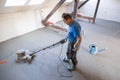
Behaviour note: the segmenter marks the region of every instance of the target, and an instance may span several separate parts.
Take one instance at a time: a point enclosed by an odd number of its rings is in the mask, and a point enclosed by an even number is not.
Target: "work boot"
[[[66,58],[65,59],[64,57],[63,62],[68,63],[70,63],[70,60]]]
[[[74,71],[76,68],[76,66],[74,65],[70,65],[66,68],[70,71]]]

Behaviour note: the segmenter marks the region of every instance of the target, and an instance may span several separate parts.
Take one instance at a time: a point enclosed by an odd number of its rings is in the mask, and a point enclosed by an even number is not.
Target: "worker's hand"
[[[79,49],[79,45],[77,44],[75,44],[74,47],[73,51],[77,51]]]

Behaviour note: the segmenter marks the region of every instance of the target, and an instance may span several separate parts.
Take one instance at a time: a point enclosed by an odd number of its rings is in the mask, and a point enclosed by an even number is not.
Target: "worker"
[[[81,34],[80,36],[81,31],[81,27],[79,23],[78,24],[77,20],[74,20],[71,15],[72,14],[67,13],[63,13],[62,16],[62,18],[65,24],[66,23],[68,26],[69,24],[68,29],[60,27],[61,26],[52,25],[48,27],[51,27],[62,30],[63,31],[68,32],[67,38],[68,40],[68,46],[66,54],[67,57],[63,59],[63,61],[69,63],[73,63],[71,64],[66,68],[71,71],[75,70],[78,62],[77,59],[76,54],[77,56],[77,52],[80,46],[81,42]]]
[[[71,64],[66,68],[71,71],[75,70],[78,62],[77,59],[77,55],[76,57],[77,53],[77,52],[80,46],[81,42],[81,34],[80,36],[81,30],[81,26],[77,21],[72,18],[71,14],[67,13],[63,13],[62,16],[62,18],[65,24],[66,23],[68,25],[69,25],[67,30],[68,34],[67,36],[68,42],[68,46],[66,54],[68,56],[62,60],[65,62],[70,63],[70,62],[73,64]]]
[[[75,70],[78,62],[77,59],[77,52],[79,48],[81,43],[81,39],[82,39],[80,34],[81,32],[81,26],[77,21],[72,18],[71,14],[67,13],[63,13],[62,16],[62,18],[65,24],[66,23],[68,26],[69,24],[68,29],[57,27],[54,28],[59,29],[60,29],[64,31],[68,32],[67,38],[68,40],[68,46],[66,54],[67,57],[63,59],[64,62],[69,63],[71,64],[68,66],[67,65],[67,69],[71,71]]]

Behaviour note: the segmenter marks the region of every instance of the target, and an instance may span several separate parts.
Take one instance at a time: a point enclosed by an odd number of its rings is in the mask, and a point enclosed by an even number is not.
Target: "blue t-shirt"
[[[75,20],[69,25],[68,30],[68,37],[67,35],[69,42],[76,42],[77,40],[77,36],[79,36],[81,31],[81,27],[79,23]]]

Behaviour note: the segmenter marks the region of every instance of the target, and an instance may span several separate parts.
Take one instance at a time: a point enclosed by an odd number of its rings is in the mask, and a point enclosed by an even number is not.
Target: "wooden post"
[[[46,27],[48,19],[54,14],[57,10],[65,1],[66,0],[61,0],[57,3],[59,4],[56,4],[56,5],[53,9],[46,17],[42,22],[44,26],[45,25]]]
[[[79,0],[74,0],[74,9],[72,15],[73,19],[77,18],[76,17],[77,12],[78,8],[78,4]]]
[[[93,19],[93,23],[95,23],[95,21],[97,14],[98,9],[100,2],[100,0],[98,0],[97,3],[94,15]]]

